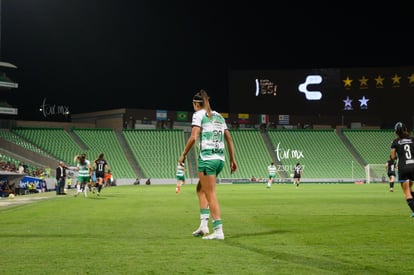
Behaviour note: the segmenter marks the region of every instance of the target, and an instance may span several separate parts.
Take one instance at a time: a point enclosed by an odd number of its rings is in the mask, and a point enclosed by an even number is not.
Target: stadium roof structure
[[[12,81],[1,68],[0,69],[0,87],[3,88],[9,89],[12,88],[18,88],[18,84]],[[8,62],[6,62],[0,61],[0,67],[1,67],[6,68],[18,69],[17,68],[17,66]]]
[[[6,62],[4,62],[0,61],[0,66],[3,67],[12,68],[17,69],[17,66],[14,65],[10,63]]]

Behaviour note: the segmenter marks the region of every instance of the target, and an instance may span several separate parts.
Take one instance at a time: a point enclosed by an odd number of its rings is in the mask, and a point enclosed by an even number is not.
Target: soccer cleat
[[[223,232],[219,232],[215,231],[213,234],[205,236],[201,239],[205,240],[224,240],[224,236]]]
[[[205,236],[209,234],[209,230],[208,227],[204,227],[206,228],[199,228],[195,231],[192,233],[194,237],[196,237]]]
[[[411,217],[413,217],[414,219],[414,211],[411,215]]]

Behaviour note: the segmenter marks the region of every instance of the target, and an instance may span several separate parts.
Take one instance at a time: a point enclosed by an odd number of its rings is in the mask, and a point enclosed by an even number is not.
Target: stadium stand
[[[143,171],[146,178],[162,178],[166,179],[175,177],[177,161],[185,145],[184,130],[145,130],[127,129],[123,130],[123,134],[132,152]],[[189,177],[188,169],[186,169],[186,177]]]
[[[89,129],[91,128],[83,129],[73,128],[72,131],[86,146],[88,148],[87,152],[87,156],[91,163],[98,157],[100,153],[104,153],[105,159],[107,160],[113,174],[114,178],[136,178],[136,175],[128,161],[125,155],[124,151],[126,148],[123,149],[118,141],[115,131],[111,129]]]
[[[51,155],[58,160],[62,160],[69,164],[73,164],[73,159],[75,155],[79,154],[83,151],[80,147],[70,136],[63,128],[35,128],[23,127],[21,128],[16,128],[12,129],[12,132],[26,139],[35,145],[39,147],[44,151]]]
[[[385,164],[389,158],[391,141],[396,137],[394,130],[362,130],[342,129],[342,132],[354,149],[359,155],[363,161],[365,168],[369,170],[369,179],[365,179],[368,181],[374,181],[381,182],[388,179],[385,168]],[[384,150],[378,150],[378,148],[384,148]]]
[[[294,166],[298,161],[303,167],[303,178],[312,179],[325,180],[346,179],[350,180],[357,179],[364,179],[365,175],[364,169],[345,146],[334,130],[316,130],[308,129],[304,130],[292,129],[288,130],[282,129],[269,129],[268,134],[272,142],[279,160],[285,170],[292,171]]]
[[[370,163],[375,164],[384,163],[384,166],[389,157],[390,150],[391,141],[396,138],[394,130],[364,130],[342,129],[342,133],[344,134],[355,149],[359,154],[366,164]],[[378,150],[378,148],[384,148],[384,150]]]
[[[23,147],[36,153],[41,154],[46,156],[50,156],[50,154],[45,151],[27,140],[19,135],[14,133],[8,129],[0,129],[0,138],[2,138],[19,146]]]
[[[23,163],[24,164],[24,168],[23,172],[31,176],[39,176],[43,173],[44,173],[45,168],[43,167],[39,167],[32,164],[28,163],[21,159],[14,158],[13,156],[6,154],[0,152],[0,170],[4,170],[12,172],[18,172],[19,166],[19,165]]]
[[[253,175],[257,178],[267,178],[267,166],[273,161],[270,153],[267,149],[259,130],[255,129],[247,129],[243,130],[230,130],[231,132],[232,138],[236,148],[236,158],[238,165],[238,171],[231,175],[228,157],[226,159],[226,164],[222,172],[219,176],[219,178],[244,179],[250,179]]]
[[[330,129],[269,129],[260,131],[256,128],[236,129],[230,128],[236,148],[236,156],[239,168],[235,174],[230,173],[228,158],[225,166],[218,178],[219,182],[248,181],[253,176],[258,179],[267,177],[267,167],[271,161],[277,164],[279,174],[275,181],[288,182],[295,163],[300,162],[304,168],[303,182],[310,181],[324,181],[335,182],[364,180],[365,176],[364,164],[383,163],[388,159],[390,142],[396,137],[392,130]],[[184,147],[189,134],[188,129],[129,129],[115,130],[108,128],[74,128],[18,127],[10,129],[0,129],[0,138],[49,157],[74,165],[73,157],[83,152],[87,153],[89,159],[93,161],[102,151],[111,165],[114,178],[128,179],[132,184],[136,178],[151,178],[152,182],[156,183],[158,179],[167,182],[175,178],[176,162]],[[196,158],[198,151],[198,146],[194,146],[193,150],[187,159],[186,178],[196,178]]]

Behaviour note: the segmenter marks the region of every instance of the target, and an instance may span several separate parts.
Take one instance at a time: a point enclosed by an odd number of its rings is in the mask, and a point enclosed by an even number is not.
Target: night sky
[[[0,92],[0,99],[19,109],[19,118],[38,118],[39,108],[45,100],[50,105],[67,106],[72,114],[118,108],[158,109],[192,111],[191,96],[200,89],[205,89],[210,94],[212,107],[221,112],[229,112],[229,94],[228,79],[230,70],[247,69],[269,70],[279,69],[375,66],[414,66],[413,48],[411,43],[414,26],[409,7],[390,3],[383,7],[378,3],[371,7],[350,6],[349,2],[333,2],[331,7],[291,1],[282,5],[268,1],[232,1],[228,4],[223,1],[212,1],[104,0],[3,0],[1,14],[1,60],[15,65],[19,68],[7,73],[20,87]]]

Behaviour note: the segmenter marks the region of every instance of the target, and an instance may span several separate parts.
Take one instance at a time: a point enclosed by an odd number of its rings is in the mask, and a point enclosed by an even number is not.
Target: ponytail
[[[207,114],[207,115],[210,119],[212,115],[211,116],[212,110],[209,101],[209,97],[206,91],[202,89],[198,94],[200,95],[203,101],[203,105],[202,105],[205,110],[206,110]]]

